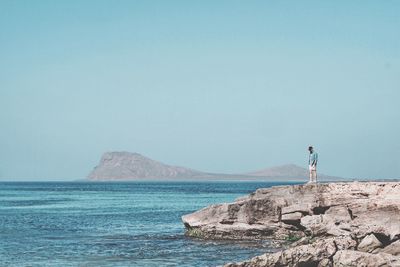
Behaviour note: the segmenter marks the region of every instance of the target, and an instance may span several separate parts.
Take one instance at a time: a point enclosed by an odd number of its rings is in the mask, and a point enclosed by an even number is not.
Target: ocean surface
[[[64,182],[0,182],[0,266],[148,266],[217,266],[228,262],[244,260],[271,250],[267,242],[245,241],[209,241],[185,237],[181,216],[195,211],[213,203],[232,202],[238,197],[252,192],[259,188],[286,183],[256,182],[153,182],[105,183]]]

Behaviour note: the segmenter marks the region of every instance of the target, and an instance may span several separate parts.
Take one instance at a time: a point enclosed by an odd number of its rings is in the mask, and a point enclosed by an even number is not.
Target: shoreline
[[[274,253],[267,253],[239,263],[230,263],[226,265],[230,267],[267,266],[358,266],[356,262],[365,266],[376,266],[374,262],[381,262],[383,266],[400,266],[400,183],[395,181],[389,182],[369,182],[326,183],[306,185],[288,185],[274,186],[270,188],[261,188],[246,196],[237,198],[234,202],[211,205],[193,213],[181,216],[186,229],[186,235],[206,239],[216,238],[237,240],[248,239],[272,239],[281,242],[281,251]],[[282,241],[291,241],[289,245],[283,245]],[[339,264],[347,260],[347,265]]]
[[[61,183],[125,183],[148,182],[234,182],[258,182],[263,183],[261,182],[282,183],[286,183],[305,184],[309,181],[305,179],[301,180],[291,180],[269,179],[230,179],[167,179],[156,179],[142,178],[144,179],[111,180],[92,180],[88,179],[68,180],[0,180],[0,183],[38,183],[42,182]],[[387,178],[385,179],[357,179],[337,180],[333,180],[319,181],[318,184],[335,183],[341,183],[364,182],[400,182],[400,178]]]

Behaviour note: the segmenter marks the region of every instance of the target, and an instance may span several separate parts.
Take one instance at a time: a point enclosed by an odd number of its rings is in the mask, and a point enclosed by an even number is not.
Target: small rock
[[[343,249],[351,249],[353,243],[350,239],[350,237],[343,237],[339,238],[331,237],[332,238],[320,239],[310,244],[297,246],[298,247],[292,247],[285,250],[274,253],[267,253],[253,258],[247,261],[241,262],[236,264],[232,263],[225,265],[225,267],[245,267],[256,266],[254,267],[263,266],[311,266],[328,267],[332,265],[329,259],[335,254],[337,250],[336,248],[338,243],[342,244]],[[345,243],[350,245],[350,247],[346,247]]]
[[[328,259],[323,259],[319,262],[317,267],[332,267],[333,265],[332,261]]]
[[[302,219],[302,213],[298,212],[293,212],[295,213],[283,214],[281,219],[283,222],[287,221],[291,222],[292,221],[298,221],[300,222],[301,217]]]
[[[294,204],[289,206],[283,207],[282,208],[282,214],[286,214],[296,212],[300,212],[305,214],[309,214],[310,212],[310,207],[311,205],[307,203],[301,203],[299,204]]]
[[[392,243],[380,250],[380,252],[382,252],[394,255],[400,255],[400,240],[398,240]]]
[[[336,267],[389,267],[400,266],[399,258],[396,258],[392,255],[384,253],[372,254],[370,253],[351,250],[339,250],[333,257],[333,266]]]
[[[364,252],[371,252],[378,248],[382,247],[383,245],[376,237],[374,234],[370,234],[363,238],[359,245],[358,246],[358,250]]]

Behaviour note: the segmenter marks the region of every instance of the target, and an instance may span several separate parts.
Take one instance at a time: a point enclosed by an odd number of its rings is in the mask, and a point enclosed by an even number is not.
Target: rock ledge
[[[281,251],[274,253],[268,253],[240,263],[230,263],[225,266],[364,266],[400,266],[400,182],[353,182],[351,183],[336,183],[284,186],[279,186],[263,189],[259,189],[247,196],[239,198],[234,202],[213,205],[181,217],[186,229],[186,235],[196,237],[210,239],[267,239],[285,241],[292,241],[289,245],[282,243]]]

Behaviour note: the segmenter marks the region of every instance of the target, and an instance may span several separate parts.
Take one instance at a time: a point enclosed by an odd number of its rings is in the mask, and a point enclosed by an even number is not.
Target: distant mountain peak
[[[138,153],[134,153],[123,151],[117,151],[115,152],[105,152],[101,158],[99,165],[95,167],[93,171],[89,174],[88,178],[94,180],[110,180],[129,179],[152,178],[189,178],[201,174],[201,172],[187,168],[168,165],[151,159]]]

